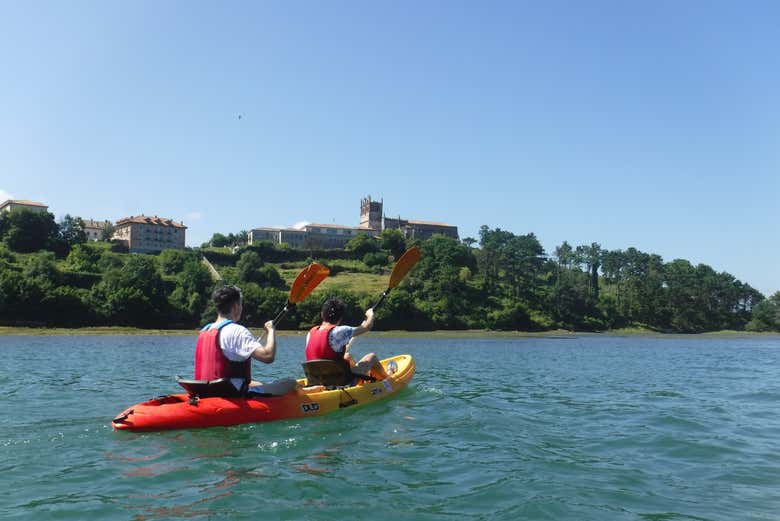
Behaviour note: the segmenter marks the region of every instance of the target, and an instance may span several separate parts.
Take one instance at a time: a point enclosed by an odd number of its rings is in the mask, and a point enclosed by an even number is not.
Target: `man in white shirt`
[[[260,340],[255,338],[249,330],[236,322],[240,320],[243,310],[241,290],[235,286],[223,286],[216,289],[212,295],[218,314],[217,319],[203,328],[198,338],[195,355],[195,379],[212,380],[220,378],[229,378],[232,384],[241,392],[248,391],[275,394],[283,394],[296,386],[295,380],[282,380],[263,385],[251,379],[251,359],[255,359],[268,364],[274,361],[276,353],[275,327],[272,321],[266,322],[264,326],[268,336],[264,346]]]

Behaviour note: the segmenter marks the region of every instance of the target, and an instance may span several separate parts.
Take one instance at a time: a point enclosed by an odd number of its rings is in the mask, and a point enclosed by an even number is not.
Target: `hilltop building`
[[[273,242],[275,244],[285,243],[294,248],[342,248],[353,238],[361,233],[377,236],[385,229],[399,229],[407,239],[426,239],[435,234],[442,234],[458,240],[458,232],[457,227],[443,223],[395,218],[387,218],[383,211],[383,201],[373,201],[370,196],[361,200],[360,215],[360,226],[346,226],[342,225],[310,223],[298,228],[271,228],[265,227],[252,229],[248,235],[248,243],[264,240]]]
[[[357,227],[353,227],[331,224],[323,224],[313,223],[305,226],[304,229],[307,234],[307,239],[310,243],[323,248],[342,248],[353,238],[361,233],[371,232],[365,228]]]
[[[161,251],[165,249],[185,249],[185,236],[186,226],[170,219],[140,215],[142,216],[132,216],[118,220],[115,225],[115,230],[111,238],[125,242],[131,253],[152,253]]]
[[[108,220],[102,221],[98,221],[90,219],[81,219],[84,224],[83,228],[89,242],[90,241],[100,241],[103,233],[106,228],[113,226],[112,222]]]
[[[48,211],[48,206],[42,203],[33,201],[23,200],[7,200],[0,204],[0,212],[8,212],[19,209],[25,209],[37,212],[44,212]]]
[[[360,233],[372,233],[374,231],[359,227],[353,227],[331,224],[310,223],[298,228],[257,228],[249,231],[248,243],[265,240],[278,244],[285,243],[294,248],[342,248],[354,237]]]
[[[295,248],[302,248],[307,234],[305,230],[294,228],[258,228],[251,230],[248,234],[248,244],[258,241],[270,241],[276,244],[285,243]]]
[[[419,239],[423,240],[437,234],[447,236],[457,240],[459,239],[457,227],[445,223],[417,220],[407,220],[399,218],[396,219],[384,217],[383,222],[383,229],[400,229],[407,239]]]
[[[457,240],[459,237],[457,227],[445,223],[417,220],[410,220],[398,218],[389,218],[385,216],[383,209],[383,200],[377,201],[373,201],[369,196],[361,200],[361,225],[380,232],[386,229],[399,229],[407,239],[426,239],[435,234],[439,234],[451,237]]]

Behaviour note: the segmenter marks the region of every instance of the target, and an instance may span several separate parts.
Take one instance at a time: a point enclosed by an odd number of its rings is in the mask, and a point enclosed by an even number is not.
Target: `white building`
[[[7,200],[0,204],[0,212],[8,212],[19,209],[25,209],[38,212],[45,212],[48,210],[48,206],[42,203],[33,201],[23,200]]]
[[[82,219],[84,226],[83,228],[87,237],[88,241],[97,241],[101,240],[104,230],[114,225],[112,222],[107,220],[100,221],[89,219]]]
[[[257,228],[250,231],[248,237],[248,244],[252,244],[257,241],[270,241],[275,244],[285,243],[294,248],[342,248],[354,237],[361,233],[375,235],[375,231],[361,227],[354,227],[331,224],[323,224],[311,223],[298,228]]]

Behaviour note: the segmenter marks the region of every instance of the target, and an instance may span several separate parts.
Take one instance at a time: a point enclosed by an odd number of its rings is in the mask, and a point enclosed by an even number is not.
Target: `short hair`
[[[219,313],[224,316],[230,312],[236,302],[241,302],[242,296],[241,291],[238,287],[230,285],[225,285],[215,289],[212,294],[212,299]]]
[[[329,298],[323,303],[321,311],[321,316],[324,321],[334,324],[343,319],[346,307],[343,301],[337,298]]]

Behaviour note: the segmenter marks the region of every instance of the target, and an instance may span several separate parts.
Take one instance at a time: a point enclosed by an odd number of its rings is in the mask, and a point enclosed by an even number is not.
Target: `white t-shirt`
[[[252,354],[256,348],[261,347],[260,343],[247,328],[235,323],[230,323],[220,330],[219,336],[220,348],[227,359],[234,362],[242,362],[248,359]],[[231,378],[231,382],[239,390],[243,383],[243,379],[239,378]],[[210,329],[216,328],[219,324],[211,324]]]
[[[346,345],[353,336],[356,328],[351,326],[340,325],[331,329],[328,336],[328,345],[336,352],[343,352]],[[306,343],[307,345],[309,341],[309,334],[307,334]]]

